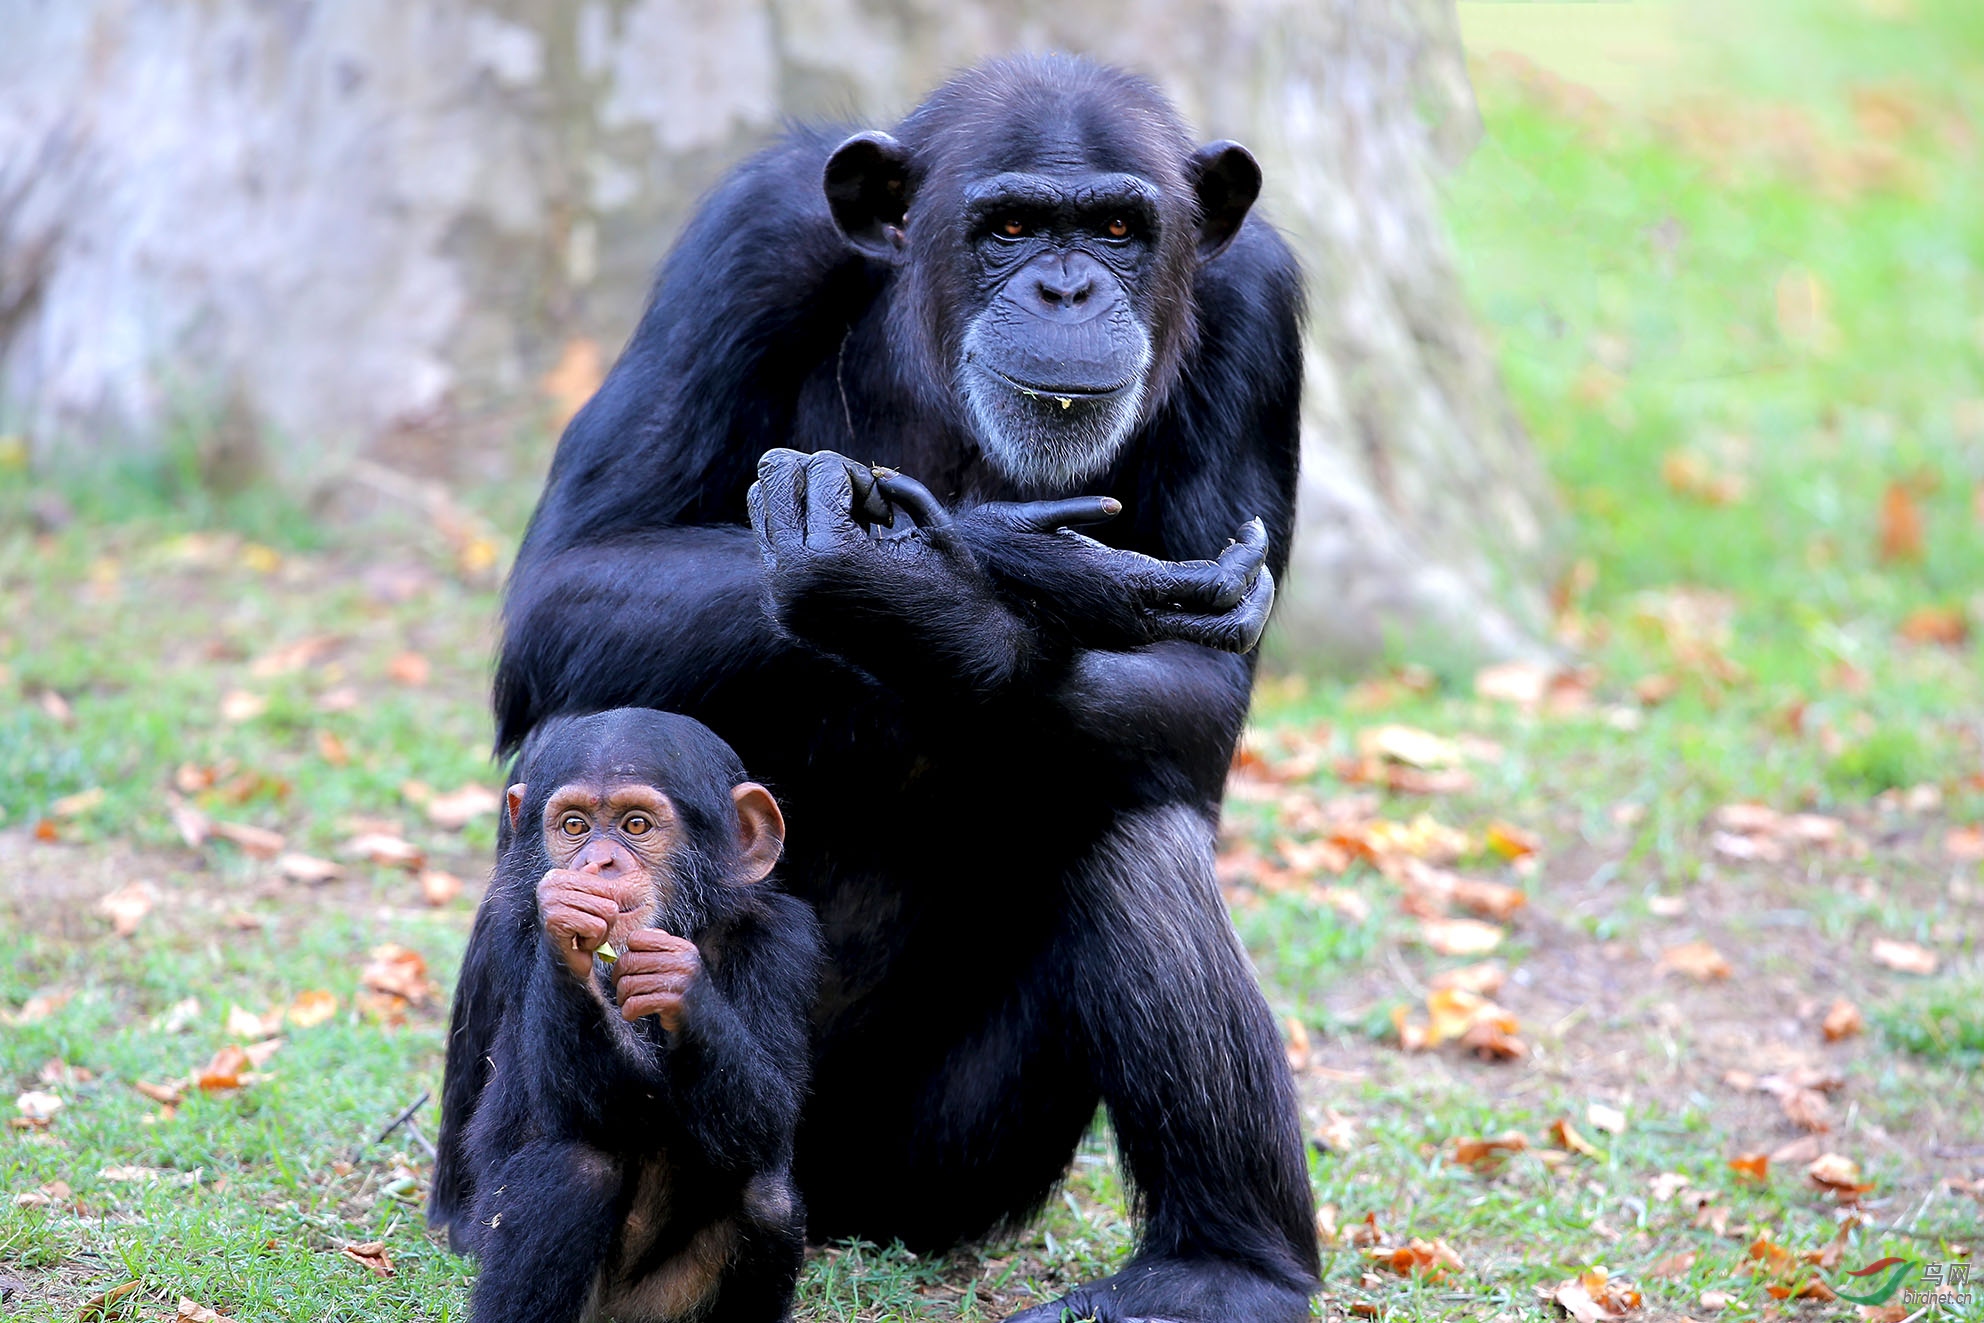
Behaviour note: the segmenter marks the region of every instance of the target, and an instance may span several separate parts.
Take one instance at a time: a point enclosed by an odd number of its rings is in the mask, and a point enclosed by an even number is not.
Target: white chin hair
[[[1028,491],[1064,491],[1104,471],[1127,439],[1139,417],[1143,391],[1141,365],[1137,382],[1108,399],[1056,397],[1025,392],[982,370],[965,369],[964,392],[984,456],[1007,478]]]

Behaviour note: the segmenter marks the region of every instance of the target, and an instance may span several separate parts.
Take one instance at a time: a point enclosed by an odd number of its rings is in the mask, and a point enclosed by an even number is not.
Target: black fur
[[[791,1181],[792,1142],[808,1071],[807,1011],[816,992],[820,951],[817,924],[805,904],[762,883],[731,882],[737,822],[729,789],[746,779],[736,755],[705,726],[674,714],[637,710],[552,720],[533,732],[518,766],[528,792],[475,923],[453,1011],[430,1222],[447,1225],[452,1245],[483,1260],[471,1307],[474,1320],[576,1321],[613,1302],[615,1293],[677,1270],[716,1278],[708,1291],[685,1290],[682,1311],[618,1308],[621,1320],[694,1316],[701,1323],[769,1323],[784,1318],[803,1254],[803,1214]],[[549,949],[535,891],[550,864],[540,824],[548,795],[565,783],[604,784],[609,773],[663,790],[682,817],[690,847],[675,854],[673,897],[655,924],[695,942],[704,960],[681,1030],[669,1035],[652,1016],[631,1025],[622,1020],[603,970],[587,989]]]
[[[1249,702],[1256,638],[1292,532],[1301,369],[1299,271],[1279,236],[1246,208],[1251,160],[1236,148],[1198,151],[1160,94],[1129,75],[1058,58],[992,64],[949,84],[887,136],[800,131],[738,168],[704,203],[666,260],[642,323],[601,389],[567,429],[512,576],[496,688],[499,745],[508,750],[552,715],[632,703],[690,712],[722,734],[788,811],[787,884],[819,911],[830,963],[814,1018],[815,1086],[800,1123],[796,1169],[814,1238],[850,1236],[940,1248],[1030,1215],[1059,1181],[1100,1100],[1109,1110],[1144,1224],[1138,1255],[1123,1273],[1069,1299],[1101,1318],[1306,1319],[1317,1271],[1311,1196],[1291,1083],[1273,1022],[1222,908],[1209,860],[1225,771]],[[1156,232],[1135,262],[1106,255],[1125,306],[1150,344],[1133,426],[1091,476],[1046,483],[996,462],[964,393],[965,343],[972,320],[1009,293],[965,200],[976,185],[1010,171],[1133,178],[1150,186]],[[1080,534],[1043,528],[1023,499],[1113,496],[1123,513]],[[472,951],[461,989],[471,1019],[501,978]],[[896,521],[881,537],[849,512],[880,492]],[[937,494],[927,503],[885,475],[869,491],[868,462],[899,468]],[[1001,442],[1052,440],[1053,408]],[[1094,235],[1055,233],[1067,252],[1096,250]],[[1228,545],[1257,516],[1258,544]]]

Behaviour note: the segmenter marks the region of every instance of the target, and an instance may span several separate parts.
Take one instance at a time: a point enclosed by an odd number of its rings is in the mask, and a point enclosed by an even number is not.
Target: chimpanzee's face
[[[1070,86],[1046,67],[1022,65],[960,80],[903,124],[906,142],[875,132],[856,135],[834,152],[825,169],[825,191],[835,222],[857,250],[896,269],[897,345],[914,347],[921,360],[909,369],[930,393],[950,399],[987,460],[1015,484],[1036,494],[1067,493],[1102,473],[1164,397],[1195,334],[1193,292],[1198,269],[1231,244],[1260,189],[1259,166],[1239,145],[1222,141],[1196,150],[1153,88],[1120,78]]]
[[[1008,477],[1030,489],[1062,489],[1104,470],[1140,419],[1154,357],[1148,296],[1165,221],[1156,188],[1133,173],[1031,170],[1002,172],[966,188],[964,212],[974,303],[958,342],[958,382],[983,452]]]

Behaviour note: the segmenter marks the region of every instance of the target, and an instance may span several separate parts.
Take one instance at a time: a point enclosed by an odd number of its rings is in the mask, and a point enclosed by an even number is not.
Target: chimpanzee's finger
[[[766,451],[759,461],[757,482],[764,523],[761,533],[777,555],[796,554],[803,550],[805,506],[802,468],[807,456],[784,447]]]
[[[1110,497],[1081,497],[1060,500],[1013,503],[1005,505],[1001,512],[1017,531],[1045,533],[1062,528],[1071,528],[1100,523],[1114,518],[1123,510],[1120,501]]]
[[[853,528],[854,493],[846,459],[834,452],[822,451],[807,457],[801,467],[800,483],[803,489],[805,544],[810,550],[827,551],[843,543]]]
[[[1257,517],[1249,520],[1241,526],[1237,540],[1219,554],[1218,563],[1223,571],[1234,577],[1243,585],[1250,586],[1265,564],[1268,550],[1268,540],[1264,522]]]
[[[1275,587],[1272,572],[1263,568],[1237,604],[1228,611],[1215,615],[1187,610],[1157,610],[1150,615],[1150,623],[1155,637],[1196,643],[1222,651],[1243,654],[1253,649],[1265,628],[1273,603]]]
[[[920,482],[894,470],[876,466],[872,471],[878,488],[892,503],[905,508],[920,527],[932,529],[946,528],[952,523],[951,516],[938,499]]]
[[[595,946],[606,938],[609,926],[607,919],[575,907],[559,904],[545,910],[545,927],[554,934],[570,934],[575,941]]]
[[[694,945],[687,940],[658,928],[644,927],[629,934],[627,950],[632,951],[657,952],[684,950]]]

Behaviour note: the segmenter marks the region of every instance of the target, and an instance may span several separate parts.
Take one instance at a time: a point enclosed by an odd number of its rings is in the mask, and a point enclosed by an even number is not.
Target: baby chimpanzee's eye
[[[622,832],[629,836],[638,837],[646,834],[652,829],[652,822],[646,815],[637,813],[629,815],[622,823],[621,828]]]
[[[567,836],[576,837],[588,834],[590,830],[590,824],[586,818],[581,815],[575,813],[566,815],[561,822],[561,829]]]

